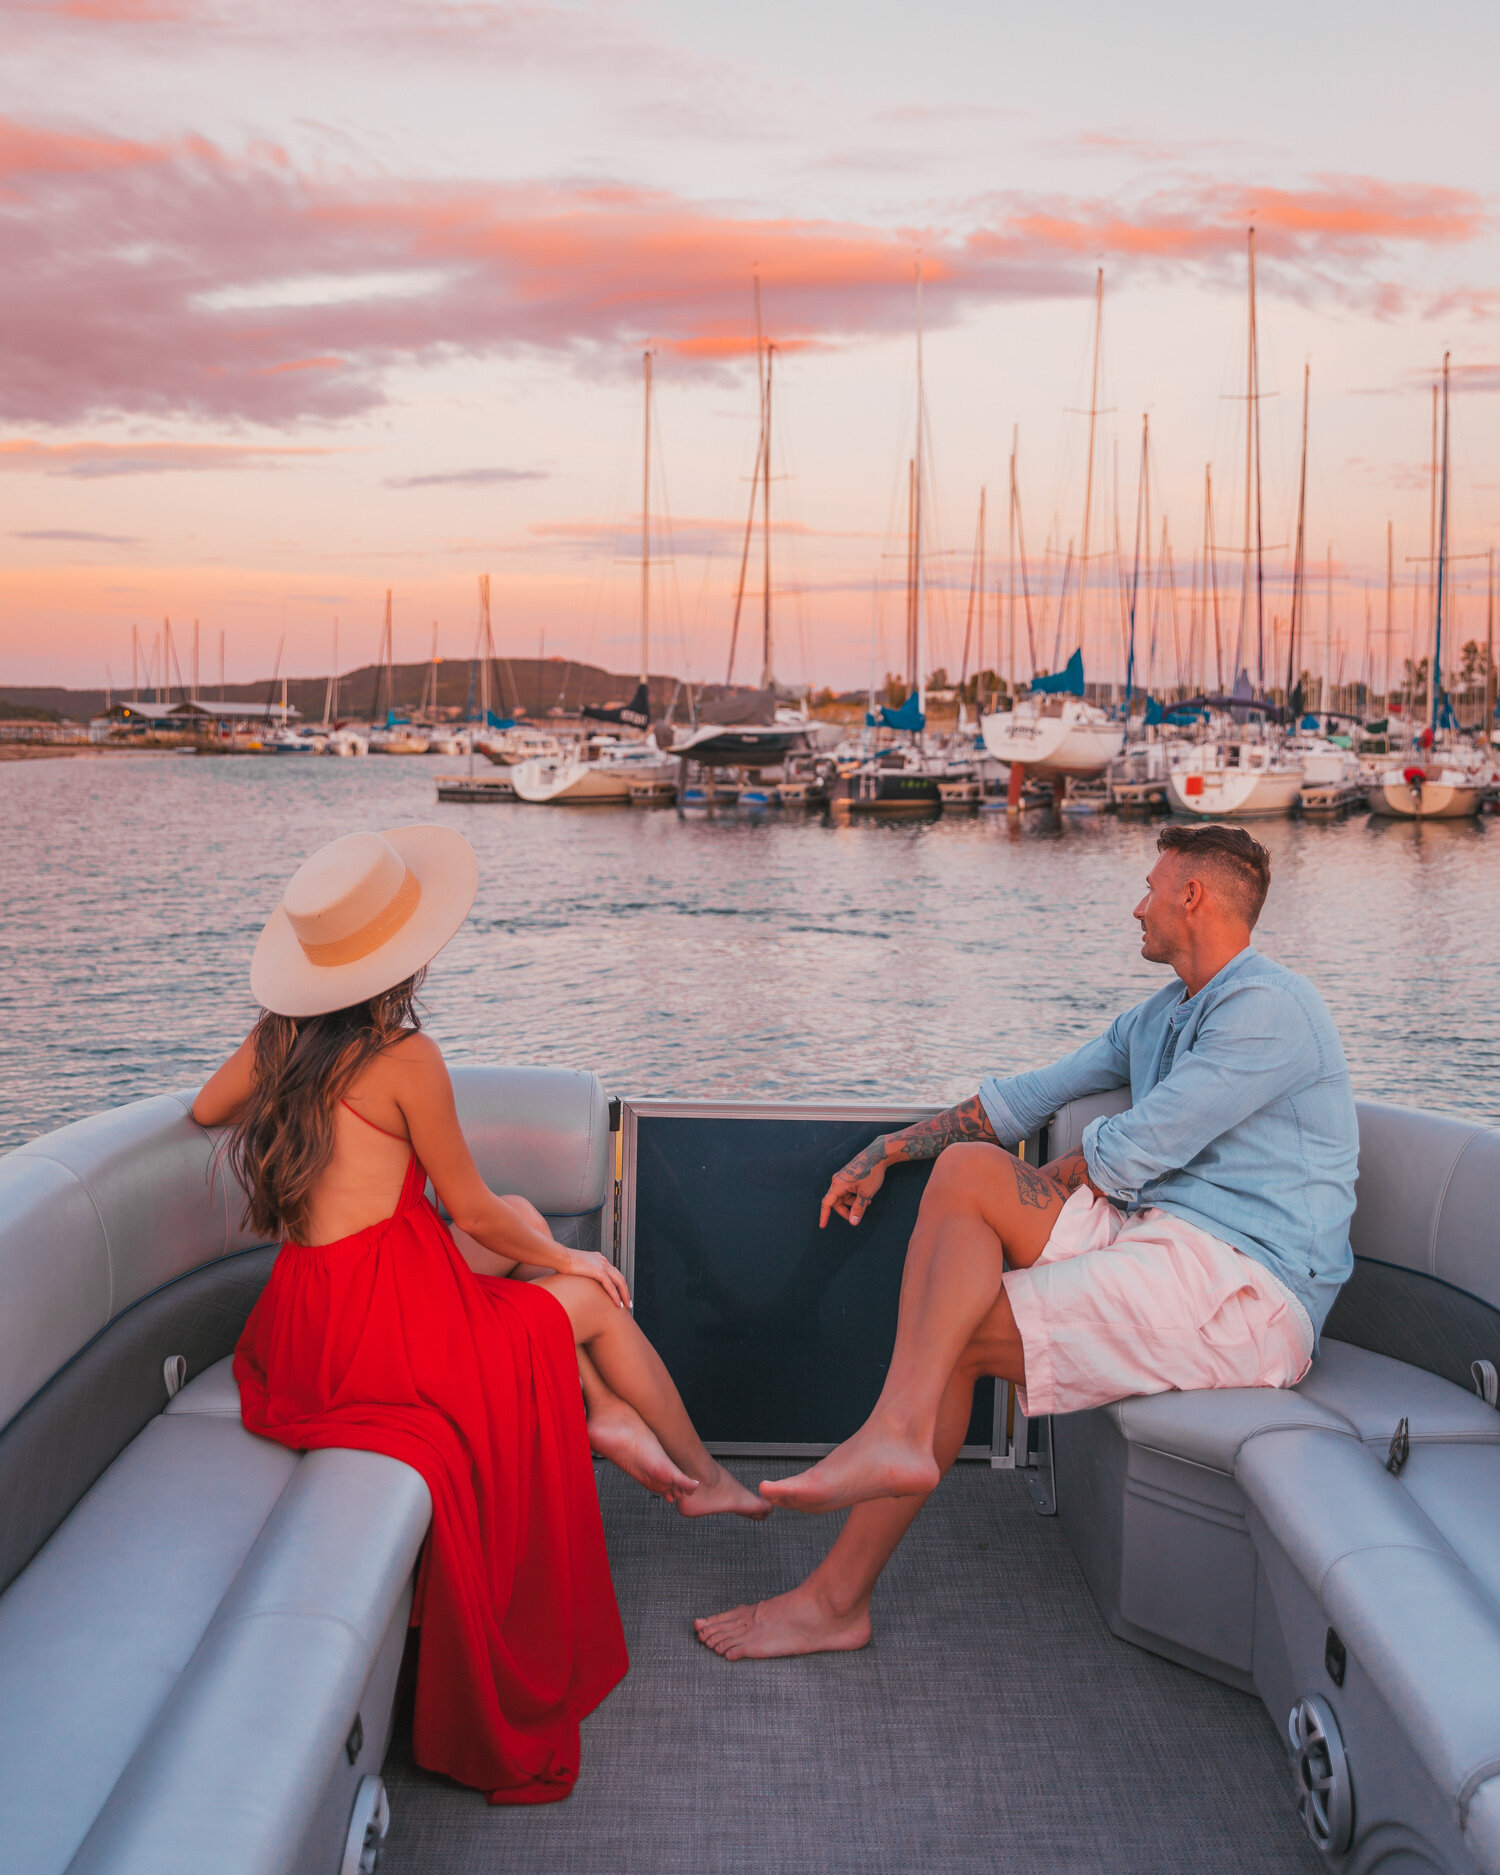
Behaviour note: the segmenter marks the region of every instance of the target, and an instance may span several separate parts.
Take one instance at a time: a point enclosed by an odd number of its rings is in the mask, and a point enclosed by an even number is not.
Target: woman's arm
[[[390,1088],[407,1125],[413,1146],[456,1228],[495,1258],[567,1274],[585,1275],[600,1283],[622,1307],[629,1304],[628,1289],[620,1272],[604,1256],[570,1249],[555,1242],[538,1210],[524,1199],[498,1196],[489,1189],[473,1161],[459,1123],[450,1080],[440,1049],[429,1037],[418,1033],[388,1049],[383,1059],[392,1071]],[[482,1273],[503,1273],[493,1264]]]
[[[234,1053],[205,1083],[192,1103],[191,1116],[199,1124],[206,1127],[227,1124],[235,1119],[252,1091],[254,1056],[252,1036],[247,1036]]]

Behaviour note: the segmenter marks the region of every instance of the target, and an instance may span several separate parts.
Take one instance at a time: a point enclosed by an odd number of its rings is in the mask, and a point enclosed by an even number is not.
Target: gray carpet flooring
[[[568,1803],[529,1809],[490,1809],[479,1796],[416,1769],[399,1734],[385,1766],[394,1815],[381,1875],[739,1875],[739,1871],[959,1875],[1285,1875],[1324,1868],[1293,1812],[1283,1755],[1261,1704],[1113,1638],[1102,1623],[1056,1520],[1036,1517],[1016,1475],[962,1464],[945,1481],[892,1564],[877,1596],[873,1646],[856,1655],[727,1664],[695,1643],[688,1618],[782,1589],[803,1576],[833,1536],[833,1522],[779,1513],[765,1525],[682,1521],[607,1466],[598,1470],[614,1574],[633,1662],[630,1675],[583,1727],[583,1773]],[[735,1467],[750,1479],[779,1469],[763,1460]]]

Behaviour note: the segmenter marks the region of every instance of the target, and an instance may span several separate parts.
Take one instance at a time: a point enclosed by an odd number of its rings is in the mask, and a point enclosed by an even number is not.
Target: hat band
[[[367,924],[344,938],[326,943],[308,943],[298,939],[307,962],[316,966],[331,967],[350,964],[361,960],[376,951],[408,922],[421,897],[421,886],[416,876],[408,867],[401,886],[380,913]]]

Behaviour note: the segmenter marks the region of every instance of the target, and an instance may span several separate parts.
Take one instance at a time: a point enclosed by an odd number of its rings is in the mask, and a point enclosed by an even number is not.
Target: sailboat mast
[[[1262,471],[1262,459],[1259,402],[1258,327],[1257,320],[1254,255],[1254,227],[1250,231],[1250,345],[1252,389],[1251,414],[1253,422],[1255,474],[1255,559],[1257,647],[1257,685],[1263,694],[1265,684],[1264,598]]]
[[[1007,619],[1008,640],[1007,653],[1007,675],[1008,693],[1014,706],[1016,678],[1015,656],[1016,596],[1016,453],[1018,445],[1018,425],[1013,427],[1013,441],[1009,461],[1008,564],[1007,580],[1008,586]]]
[[[756,365],[760,423],[756,458],[751,479],[751,490],[731,630],[731,639],[726,670],[726,685],[732,684],[744,598],[749,553],[753,536],[754,517],[759,497],[763,454],[766,446],[766,381],[759,273],[753,275],[756,330]]]
[[[919,712],[925,718],[925,626],[923,596],[922,531],[922,494],[925,427],[925,402],[922,315],[922,266],[919,258],[916,264],[916,356],[917,378],[916,441],[914,483],[913,551],[913,591],[915,674]]]
[[[1224,677],[1222,655],[1222,642],[1218,584],[1216,539],[1213,521],[1213,506],[1211,465],[1205,465],[1205,520],[1207,569],[1212,600],[1217,684],[1220,695],[1224,693]]]
[[[1427,640],[1430,645],[1435,613],[1435,589],[1437,554],[1438,453],[1439,388],[1434,382],[1432,389],[1431,434],[1429,481],[1429,551],[1427,563],[1428,603]]]
[[[986,488],[982,486],[980,495],[977,635],[975,672],[976,676],[976,712],[981,706],[979,695],[979,674],[983,667],[986,565]]]
[[[1332,545],[1331,540],[1327,546],[1325,566],[1325,644],[1323,693],[1322,702],[1325,715],[1333,706],[1331,699],[1334,678],[1333,659],[1333,598]]]
[[[1149,477],[1148,454],[1149,414],[1143,413],[1141,457],[1138,479],[1138,491],[1132,575],[1128,611],[1128,629],[1126,659],[1125,712],[1128,726],[1134,683],[1135,655],[1135,634],[1140,575],[1143,517],[1149,535]]]
[[[1304,597],[1305,514],[1306,492],[1310,364],[1305,364],[1298,510],[1285,696],[1289,706],[1295,681],[1299,624],[1303,623]]]
[[[640,682],[648,683],[650,562],[650,468],[652,353],[648,348],[643,354],[644,399],[643,487],[640,644]]]
[[[1393,632],[1394,580],[1393,523],[1388,518],[1387,531],[1387,565],[1385,627],[1384,694],[1388,717],[1390,697],[1390,667]]]
[[[1487,557],[1488,587],[1485,698],[1485,712],[1483,730],[1486,749],[1490,747],[1494,724],[1495,704],[1494,635],[1495,599],[1494,576],[1494,549],[1490,546]]]
[[[1084,647],[1086,629],[1086,596],[1087,592],[1092,498],[1102,317],[1103,270],[1100,266],[1096,276],[1096,297],[1092,364],[1085,494],[1080,552],[1077,615],[1079,649]]]
[[[763,573],[763,664],[761,678],[761,689],[772,689],[775,683],[773,664],[770,501],[771,473],[772,378],[775,345],[767,345],[765,356],[764,405],[762,463]]]
[[[1445,351],[1443,363],[1442,390],[1442,449],[1436,577],[1434,644],[1431,687],[1432,703],[1432,727],[1435,733],[1439,726],[1443,696],[1441,667],[1443,612],[1445,594],[1448,527],[1449,426],[1449,354]]]

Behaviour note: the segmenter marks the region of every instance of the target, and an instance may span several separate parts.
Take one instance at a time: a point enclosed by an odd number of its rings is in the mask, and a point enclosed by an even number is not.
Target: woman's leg
[[[698,1488],[697,1481],[676,1466],[638,1412],[607,1387],[587,1353],[579,1347],[577,1357],[586,1407],[590,1442],[593,1452],[605,1457],[653,1493],[674,1504]]]
[[[578,1347],[586,1352],[607,1386],[638,1413],[673,1460],[699,1487],[676,1502],[679,1513],[690,1517],[728,1511],[758,1519],[769,1515],[771,1506],[718,1465],[701,1443],[667,1369],[628,1311],[614,1303],[599,1284],[588,1278],[558,1275],[538,1279],[568,1313]]]

